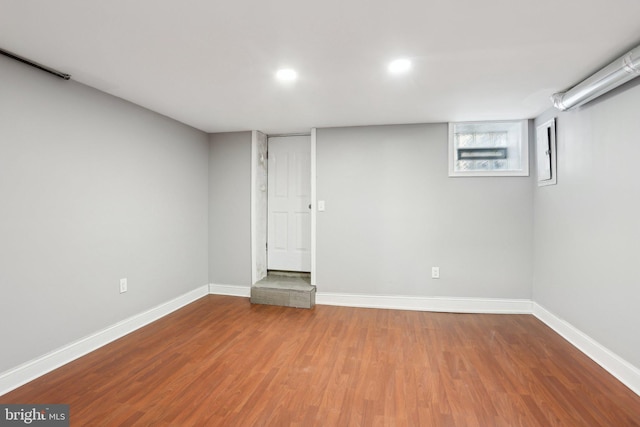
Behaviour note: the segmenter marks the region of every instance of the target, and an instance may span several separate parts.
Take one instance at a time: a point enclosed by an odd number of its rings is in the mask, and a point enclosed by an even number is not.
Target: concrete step
[[[251,303],[256,304],[262,304],[301,308],[313,308],[315,304],[316,287],[309,284],[307,278],[293,277],[277,275],[269,275],[268,277],[257,283],[251,288]]]

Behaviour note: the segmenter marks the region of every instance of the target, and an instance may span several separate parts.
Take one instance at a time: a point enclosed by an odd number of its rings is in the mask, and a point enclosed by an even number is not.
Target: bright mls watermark
[[[34,405],[30,404],[0,404],[0,427],[9,426],[23,426],[25,425],[43,427],[69,427],[69,405],[63,404],[51,404],[47,405],[43,404]]]

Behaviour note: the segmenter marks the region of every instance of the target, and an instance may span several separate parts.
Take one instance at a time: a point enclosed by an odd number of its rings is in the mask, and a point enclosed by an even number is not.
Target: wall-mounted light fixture
[[[71,75],[64,73],[43,65],[30,60],[0,48],[0,54],[36,68],[54,75],[61,78],[68,81],[71,77]]]
[[[626,54],[575,86],[564,92],[555,93],[551,98],[554,106],[558,109],[564,111],[580,106],[631,80],[636,77],[640,76],[640,45]]]

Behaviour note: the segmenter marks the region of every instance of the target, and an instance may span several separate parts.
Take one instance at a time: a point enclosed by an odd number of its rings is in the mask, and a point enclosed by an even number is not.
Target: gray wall
[[[210,283],[243,286],[251,286],[251,152],[251,132],[235,132],[231,133],[210,134],[209,183],[209,274]]]
[[[248,286],[251,282],[250,219],[251,132],[216,134],[210,136],[149,111],[74,82],[66,82],[0,56],[0,342],[0,372],[208,283]],[[558,114],[558,185],[538,188],[531,178],[447,178],[447,125],[431,124],[318,129],[317,147],[318,199],[326,201],[327,211],[318,213],[317,272],[318,291],[363,294],[505,298],[531,298],[636,366],[640,366],[640,337],[635,329],[640,322],[640,274],[635,266],[640,238],[640,180],[634,174],[640,153],[640,120],[640,85],[634,84],[574,112]],[[129,293],[118,294],[119,278],[129,277]],[[436,265],[442,269],[440,280],[430,279],[430,268]],[[535,120],[538,124],[557,113],[549,111]]]
[[[505,298],[530,298],[532,270],[532,179],[528,177],[449,178],[447,166],[447,124],[442,124],[404,125],[319,129],[317,135],[317,198],[326,201],[326,211],[317,213],[317,291],[363,294]],[[440,266],[441,279],[431,279],[431,266]]]
[[[72,81],[68,82],[0,56],[0,243],[0,372],[6,370],[192,290],[207,283],[207,169],[208,140],[205,134],[162,116]],[[129,278],[129,292],[119,295],[119,280],[123,276]]]
[[[640,250],[640,179],[637,175],[640,156],[640,87],[637,82],[574,112],[557,114],[558,181],[556,186],[535,188],[534,195],[535,218],[534,225],[535,234],[533,299],[538,303],[636,366],[640,366],[640,335],[637,330],[640,323],[640,272],[638,265]],[[550,111],[535,120],[539,123],[553,117],[556,112]]]

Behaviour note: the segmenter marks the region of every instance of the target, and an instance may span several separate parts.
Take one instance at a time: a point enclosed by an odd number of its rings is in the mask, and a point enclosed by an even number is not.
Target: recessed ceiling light
[[[388,66],[388,71],[393,74],[400,74],[408,71],[411,67],[411,61],[408,59],[399,59],[392,61]]]
[[[279,69],[276,74],[276,78],[281,81],[292,81],[296,80],[298,75],[296,71],[292,69]]]

